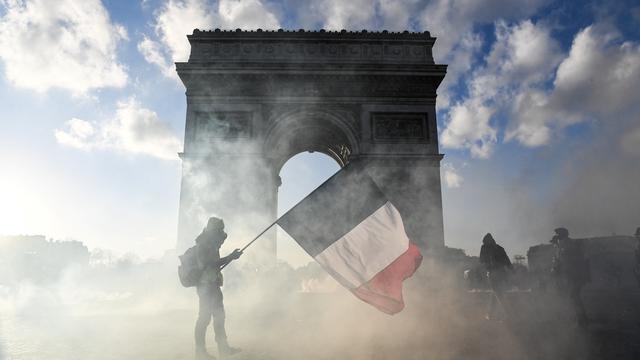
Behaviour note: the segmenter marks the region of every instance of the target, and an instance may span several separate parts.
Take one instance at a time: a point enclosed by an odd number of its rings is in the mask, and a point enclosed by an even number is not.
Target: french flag
[[[283,229],[333,277],[360,299],[389,314],[399,313],[404,307],[402,292],[402,282],[413,274],[422,261],[422,256],[417,246],[410,242],[405,230],[400,213],[386,197],[363,168],[352,165],[348,165],[333,176],[280,218],[276,223]]]

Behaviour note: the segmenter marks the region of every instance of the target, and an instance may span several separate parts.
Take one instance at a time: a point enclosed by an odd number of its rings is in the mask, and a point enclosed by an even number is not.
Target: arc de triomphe
[[[241,239],[233,245],[240,245],[275,220],[280,169],[289,158],[303,151],[317,151],[328,155],[342,166],[350,162],[362,162],[382,189],[401,212],[409,237],[426,251],[444,247],[440,174],[440,159],[436,118],[436,90],[446,74],[446,65],[434,64],[432,49],[435,39],[427,32],[422,33],[297,31],[201,31],[196,29],[189,37],[191,52],[188,62],[176,63],[177,71],[186,88],[187,107],[179,217],[178,250],[189,247],[211,214],[224,218],[231,239]],[[258,242],[261,251],[253,251],[275,260],[275,232]]]

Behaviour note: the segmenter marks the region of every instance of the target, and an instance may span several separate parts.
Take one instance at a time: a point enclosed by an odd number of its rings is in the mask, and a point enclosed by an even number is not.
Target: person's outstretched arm
[[[232,253],[226,256],[221,258],[218,263],[218,267],[220,268],[227,265],[228,264],[234,260],[238,259],[243,253],[240,249],[235,249]]]

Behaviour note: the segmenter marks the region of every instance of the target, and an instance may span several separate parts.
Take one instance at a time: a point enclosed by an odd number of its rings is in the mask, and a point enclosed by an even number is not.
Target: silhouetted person
[[[583,287],[590,279],[590,273],[588,261],[585,259],[580,241],[569,238],[569,231],[565,228],[558,228],[554,230],[556,234],[551,241],[556,248],[552,269],[552,273],[556,276],[557,284],[561,290],[567,292],[576,312],[576,317],[577,321],[580,326],[586,326],[588,321],[583,303],[580,294]]]
[[[203,272],[197,285],[197,291],[199,298],[199,312],[195,327],[196,359],[216,359],[207,353],[205,344],[206,330],[213,317],[213,326],[220,356],[231,355],[241,350],[229,346],[225,329],[225,315],[222,290],[223,278],[221,272],[221,267],[240,257],[242,253],[239,249],[234,250],[231,254],[225,257],[220,257],[219,250],[227,236],[224,230],[224,224],[222,220],[212,216],[203,231],[195,240],[198,265]]]
[[[640,228],[639,226],[636,230],[635,235],[637,241],[636,245],[635,254],[635,260],[636,262],[634,271],[639,288],[640,286]]]
[[[487,320],[493,318],[497,304],[498,302],[507,316],[507,308],[504,306],[503,297],[507,287],[508,274],[507,270],[512,268],[512,264],[503,247],[497,244],[491,234],[487,233],[484,237],[480,253],[480,263],[485,267],[490,286],[493,291],[490,302],[488,311],[486,315]]]

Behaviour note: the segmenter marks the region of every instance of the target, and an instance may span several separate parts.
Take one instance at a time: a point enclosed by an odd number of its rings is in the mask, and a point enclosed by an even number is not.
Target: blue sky
[[[185,61],[189,50],[185,35],[195,28],[267,28],[428,30],[436,37],[435,60],[449,65],[448,76],[438,91],[438,116],[441,152],[445,154],[442,171],[446,243],[476,253],[482,236],[489,231],[513,253],[524,253],[529,245],[549,240],[553,228],[564,224],[577,236],[631,234],[640,223],[640,72],[640,4],[632,1],[590,2],[531,0],[494,0],[483,2],[464,0],[358,0],[278,1],[256,0],[148,0],[142,1],[0,0],[0,234],[42,234],[59,239],[78,239],[91,246],[135,253],[143,257],[158,256],[175,244],[181,166],[176,154],[181,148],[185,117],[185,89],[174,74],[173,61]],[[283,169],[282,203],[290,204],[337,169],[327,158],[319,154],[298,157]],[[299,258],[291,248],[283,245],[287,257]]]

